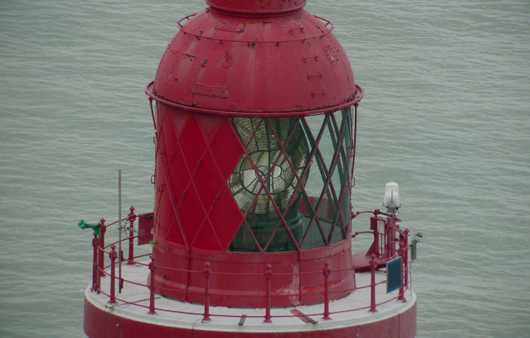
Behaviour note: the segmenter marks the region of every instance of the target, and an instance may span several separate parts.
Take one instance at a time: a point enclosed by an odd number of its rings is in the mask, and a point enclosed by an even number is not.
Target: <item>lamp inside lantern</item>
[[[294,236],[296,240],[301,236],[303,223],[301,214],[299,210],[300,192],[305,184],[305,177],[302,177],[306,162],[309,147],[299,118],[275,118],[271,119],[257,118],[236,118],[233,123],[240,137],[240,140],[245,149],[245,153],[236,167],[230,179],[230,188],[241,210],[245,215],[245,224],[241,228],[231,246],[232,251],[257,251],[256,242],[251,236],[255,236],[260,245],[268,251],[282,251],[294,249],[293,242],[288,236]]]

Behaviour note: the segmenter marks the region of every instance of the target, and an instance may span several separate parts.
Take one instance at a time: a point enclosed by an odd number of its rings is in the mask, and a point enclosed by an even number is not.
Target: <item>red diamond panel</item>
[[[186,124],[187,120],[191,118],[191,117],[190,113],[182,111],[177,111],[179,112],[173,112],[169,114],[173,120],[171,124],[174,130],[174,133],[177,138],[180,137],[183,129]]]
[[[165,145],[172,150],[166,164],[170,173],[170,183],[172,192],[176,198],[178,214],[187,242],[194,247],[213,250],[226,250],[241,224],[243,218],[227,184],[227,180],[244,152],[230,119],[204,116],[192,116],[187,120],[178,137],[170,127],[166,134]],[[170,232],[171,239],[180,240],[177,227],[176,232]],[[178,224],[175,217],[174,226]]]
[[[231,175],[239,160],[245,151],[235,130],[230,120],[226,118],[220,126],[210,146],[225,180]]]
[[[216,135],[216,131],[222,123],[226,121],[225,118],[203,115],[197,115],[194,117],[197,122],[202,132],[207,144],[212,144],[212,138]]]
[[[172,205],[166,193],[161,202],[167,205],[163,210],[168,210],[166,214],[169,220],[165,222],[167,229],[167,238],[176,243],[181,244],[185,244],[180,233],[178,222],[173,211]],[[166,237],[162,233],[161,236]]]
[[[209,223],[206,220],[202,228],[198,234],[198,235],[193,243],[193,246],[198,248],[212,250],[222,250],[216,234],[212,229]]]
[[[205,215],[202,209],[202,203],[193,189],[188,189],[183,198],[178,210],[179,210],[180,219],[183,227],[184,233],[189,243],[195,237],[196,233],[199,229],[203,219]]]
[[[210,219],[211,219],[223,250],[227,249],[243,221],[243,216],[240,211],[238,206],[234,199],[230,190],[225,186],[218,200],[210,214]]]
[[[179,201],[189,181],[189,176],[186,169],[185,165],[185,161],[182,155],[180,150],[177,150],[172,157],[168,158],[168,168],[170,168],[168,180],[168,182],[175,197],[175,201]]]
[[[206,150],[206,144],[202,135],[201,129],[200,129],[198,124],[194,118],[190,118],[187,123],[185,127],[182,131],[179,141],[181,147],[185,157],[187,166],[190,170],[192,175],[194,174],[194,171],[203,155]]]
[[[216,198],[219,194],[221,189],[225,188],[226,184],[224,180],[220,176],[219,171],[215,168],[216,164],[209,153],[207,152],[198,167],[195,174],[192,178],[199,193],[200,199],[206,210],[209,210],[215,201]]]

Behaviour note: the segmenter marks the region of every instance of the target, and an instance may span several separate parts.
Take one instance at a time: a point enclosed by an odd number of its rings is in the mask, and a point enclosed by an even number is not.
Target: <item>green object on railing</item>
[[[81,221],[78,224],[79,228],[84,230],[85,229],[89,228],[93,230],[96,235],[99,236],[100,232],[100,225],[98,224],[91,224],[87,223],[83,220],[79,220]]]

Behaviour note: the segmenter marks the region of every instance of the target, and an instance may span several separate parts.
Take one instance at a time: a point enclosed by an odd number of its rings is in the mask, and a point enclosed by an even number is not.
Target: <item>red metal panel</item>
[[[202,159],[200,164],[191,179],[200,197],[200,203],[205,214],[199,231],[192,241],[192,246],[204,249],[226,250],[239,227],[242,219],[241,213],[230,194],[226,181],[242,154],[241,146],[229,119],[223,118],[203,118],[198,118],[198,124],[204,136],[206,152]],[[187,143],[182,146],[188,147]]]
[[[222,250],[222,245],[217,234],[215,230],[209,221],[205,221],[192,242],[192,246],[196,248],[211,250]]]
[[[154,214],[152,213],[145,213],[147,214],[142,214],[138,216],[138,245],[141,245],[149,243],[153,238],[153,232],[152,234],[153,224],[153,220]]]
[[[196,119],[190,118],[187,122],[178,141],[179,145],[171,145],[174,146],[180,147],[185,159],[184,166],[189,169],[188,174],[193,176],[197,167],[199,166],[199,162],[202,158],[207,149],[206,148],[206,142],[205,142]]]
[[[161,159],[163,163],[160,164],[160,168],[163,170],[162,175],[167,183],[168,192],[172,193],[176,202],[179,201],[188,185],[189,179],[189,175],[186,169],[186,160],[177,145],[177,140],[169,136],[165,138],[166,147],[165,148],[169,150],[164,154],[162,154],[163,158]],[[169,131],[164,134],[173,134]]]
[[[223,119],[224,121],[219,127],[216,134],[212,139],[210,146],[212,150],[212,154],[215,158],[215,160],[219,167],[222,177],[226,180],[231,175],[234,168],[244,152],[244,149],[240,142],[239,137],[232,124],[230,119]]]
[[[155,205],[156,237],[162,236],[176,243],[186,243],[181,227],[177,211],[177,202],[182,196],[187,183],[189,181],[185,165],[185,159],[182,152],[178,146],[178,139],[182,132],[184,126],[189,118],[189,113],[173,111],[170,107],[158,104],[157,124],[158,128],[157,133],[156,174],[155,178],[156,190]]]
[[[182,201],[179,207],[179,215],[182,222],[185,235],[189,242],[194,238],[197,232],[200,228],[203,218],[204,220],[205,215],[201,201],[194,189],[188,189],[182,199]]]
[[[236,202],[234,200],[230,190],[228,189],[223,189],[216,204],[211,211],[210,215],[210,219],[213,220],[217,235],[222,246],[221,249],[226,250],[232,241],[232,240],[243,221],[243,217]]]
[[[327,263],[333,272],[329,278],[329,288],[332,299],[344,297],[353,290],[353,274],[348,269],[352,266],[350,240],[341,241],[331,246],[300,251],[274,252],[238,252],[207,250],[195,247],[190,252],[183,246],[160,239],[154,249],[154,257],[157,267],[157,274],[156,283],[156,288],[163,291],[164,296],[200,303],[203,301],[203,291],[204,277],[202,273],[206,262],[210,263],[212,271],[210,305],[242,307],[263,307],[265,289],[264,274],[267,265],[271,264],[273,273],[272,284],[272,306],[291,306],[301,304],[315,304],[323,301],[323,267]],[[188,269],[199,272],[190,274],[190,282],[184,282],[185,273],[171,269]],[[206,243],[215,246],[212,238],[208,238]],[[215,229],[225,226],[221,219]]]
[[[184,244],[186,243],[181,234],[182,229],[180,228],[180,224],[177,220],[173,206],[171,195],[173,193],[168,184],[164,180],[164,179],[160,173],[156,181],[157,186],[156,193],[155,216],[155,234],[156,238],[166,238],[175,243]]]
[[[172,109],[164,105],[159,105],[158,121],[160,138],[157,147],[157,199],[156,211],[158,220],[157,239],[165,239],[174,243],[189,244],[195,247],[206,249],[225,250],[241,224],[242,216],[230,193],[226,182],[242,153],[242,147],[229,119],[210,116],[190,116],[189,113]],[[222,222],[222,227],[218,225],[213,229],[213,222]]]
[[[208,151],[205,155],[192,178],[193,181],[197,190],[200,194],[200,201],[208,212],[215,203],[216,203],[221,191],[222,190],[226,189],[226,180],[223,179],[216,168],[217,164]]]

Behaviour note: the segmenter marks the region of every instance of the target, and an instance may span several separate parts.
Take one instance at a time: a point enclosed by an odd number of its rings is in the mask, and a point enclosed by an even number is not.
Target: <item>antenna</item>
[[[119,281],[119,292],[121,293],[122,287],[123,289],[122,267],[123,254],[122,247],[122,232],[123,228],[122,215],[122,170],[118,168],[118,226],[118,230],[119,234],[118,243],[119,263],[118,267]]]

